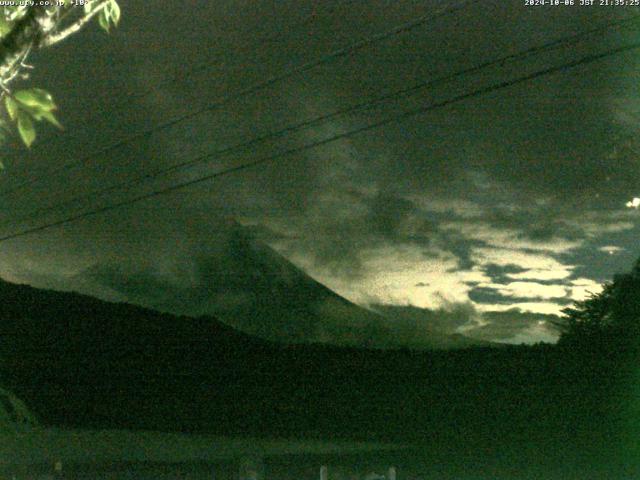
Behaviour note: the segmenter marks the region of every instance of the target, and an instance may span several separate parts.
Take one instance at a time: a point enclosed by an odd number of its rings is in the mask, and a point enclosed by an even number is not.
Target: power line
[[[378,128],[388,124],[396,122],[437,109],[441,108],[521,83],[527,82],[543,76],[564,71],[618,54],[640,49],[640,42],[585,56],[578,60],[557,66],[551,67],[509,80],[504,81],[452,97],[452,98],[410,110],[374,123],[320,140],[312,142],[233,167],[187,181],[179,183],[125,200],[59,220],[0,237],[0,242],[20,237],[72,222],[165,194],[207,181],[244,170],[273,161],[279,158],[295,154]]]
[[[315,15],[312,14],[300,21],[291,25],[285,30],[281,30],[274,34],[270,34],[259,37],[250,44],[244,44],[240,51],[253,50],[260,47],[264,47],[265,43],[277,41],[279,38],[287,36],[292,29],[296,29],[307,25],[315,20]],[[216,60],[208,60],[186,70],[182,67],[176,69],[177,73],[167,80],[160,83],[160,87],[170,85],[193,75],[208,71],[212,67],[219,66]],[[129,92],[124,94],[125,100],[109,107],[112,112],[130,106],[132,100],[137,101],[142,100],[155,92],[152,88],[141,92]],[[79,130],[81,131],[89,129],[88,123],[96,117],[104,113],[104,110],[96,110],[84,119],[84,123]],[[247,34],[254,30],[253,28],[245,31],[241,31],[237,34],[242,38]],[[246,67],[246,61],[241,61],[236,66],[241,66]],[[68,133],[63,137],[57,136],[52,140],[67,138]],[[45,135],[43,139],[49,139],[50,135]],[[74,129],[74,134],[78,131]]]
[[[510,54],[449,74],[426,81],[420,82],[409,87],[387,93],[379,97],[352,105],[348,107],[301,122],[234,145],[205,154],[193,159],[140,175],[129,180],[111,185],[95,191],[80,195],[56,204],[39,208],[13,220],[14,223],[32,219],[46,213],[60,209],[83,201],[90,200],[94,197],[122,189],[128,190],[132,187],[151,180],[165,174],[188,168],[201,163],[207,163],[238,150],[248,148],[268,140],[279,138],[287,134],[324,122],[333,118],[367,108],[381,102],[413,93],[419,90],[432,87],[440,83],[445,83],[466,75],[478,72],[490,67],[502,65],[507,62],[525,59],[538,53],[562,48],[577,42],[583,38],[599,33],[605,32],[615,27],[624,26],[637,21],[640,15],[607,24],[582,32],[548,42],[542,45],[531,47],[523,51]]]
[[[327,54],[315,60],[303,64],[270,77],[265,80],[225,96],[221,99],[204,107],[179,116],[160,124],[132,135],[113,144],[76,160],[68,162],[60,167],[49,172],[44,176],[30,178],[13,188],[1,193],[0,198],[20,190],[41,180],[87,162],[97,155],[108,153],[134,141],[155,133],[163,131],[183,122],[223,106],[241,97],[255,93],[290,77],[310,70],[318,66],[374,44],[394,37],[400,34],[409,32],[429,22],[461,10],[471,4],[480,2],[482,0],[463,0],[452,6],[444,9],[432,15],[426,14],[413,21],[400,25],[386,31],[358,41]]]

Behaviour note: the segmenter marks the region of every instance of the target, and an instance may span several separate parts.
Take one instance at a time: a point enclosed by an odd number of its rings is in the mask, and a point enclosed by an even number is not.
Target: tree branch
[[[111,0],[100,0],[95,8],[72,24],[64,29],[62,31],[50,34],[41,42],[41,46],[46,47],[51,46],[61,41],[80,30],[84,26],[96,15],[102,11]]]
[[[49,13],[46,7],[38,5],[30,6],[25,15],[19,20],[15,24],[12,29],[0,42],[0,81],[4,81],[20,60],[26,51],[35,45],[38,45],[46,34],[46,28],[48,27]]]

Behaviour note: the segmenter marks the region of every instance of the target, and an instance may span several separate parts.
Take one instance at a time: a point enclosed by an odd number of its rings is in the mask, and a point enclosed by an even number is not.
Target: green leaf
[[[17,125],[20,136],[27,147],[30,147],[36,137],[36,133],[34,128],[33,123],[29,115],[23,111],[19,111],[17,119]]]
[[[110,19],[107,7],[104,7],[98,16],[98,20],[100,27],[104,29],[107,33],[109,33],[110,27]]]
[[[112,23],[116,26],[117,26],[120,20],[121,12],[120,7],[116,0],[111,0],[111,1],[106,8],[110,8],[110,16]]]
[[[19,109],[19,107],[16,101],[11,97],[7,95],[5,98],[5,105],[8,113],[11,120],[15,120],[17,116]]]
[[[98,23],[105,31],[109,33],[111,25],[117,26],[120,20],[121,14],[121,10],[119,5],[116,0],[112,0],[105,5],[98,15]]]
[[[33,89],[22,90],[15,92],[14,96],[16,100],[25,105],[34,109],[44,111],[50,111],[55,110],[56,106],[50,93],[42,89],[36,88],[31,88]]]
[[[46,112],[41,112],[38,114],[33,116],[39,121],[42,120],[46,120],[46,121],[60,129],[63,129],[63,127],[56,118],[54,114],[50,111],[44,111]]]

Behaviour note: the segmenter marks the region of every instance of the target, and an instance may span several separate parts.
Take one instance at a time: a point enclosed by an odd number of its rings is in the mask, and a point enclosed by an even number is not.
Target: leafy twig
[[[97,6],[63,30],[62,31],[50,34],[41,42],[41,46],[45,47],[53,45],[61,41],[80,30],[85,25],[96,15],[102,11],[112,0],[102,0],[97,3]]]

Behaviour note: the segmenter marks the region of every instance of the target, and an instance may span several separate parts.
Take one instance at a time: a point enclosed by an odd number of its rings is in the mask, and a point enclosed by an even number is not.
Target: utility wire
[[[315,21],[315,15],[312,14],[300,21],[291,25],[285,30],[281,30],[273,34],[264,35],[257,38],[250,44],[246,44],[237,50],[241,52],[263,48],[266,42],[267,43],[276,41],[282,37],[286,37],[293,29],[297,29]],[[191,68],[180,67],[172,77],[164,81],[160,82],[159,87],[166,86],[182,81],[186,77],[190,77],[208,71],[211,67],[215,67],[219,66],[218,61],[210,59]],[[152,88],[141,92],[129,92],[124,94],[124,100],[120,102],[110,105],[110,111],[114,112],[130,106],[132,101],[139,101],[151,95],[155,92]],[[74,129],[74,134],[89,129],[89,125],[92,120],[104,113],[103,109],[94,111],[85,118],[82,126],[77,130]],[[250,29],[245,31],[241,31],[238,35],[242,38],[255,29]],[[54,141],[69,137],[67,132],[63,137],[59,135],[52,139]],[[232,66],[242,66],[246,67],[246,61],[243,60]],[[42,140],[47,140],[54,135],[45,135]]]
[[[0,198],[20,190],[41,180],[47,179],[62,172],[83,164],[97,156],[111,152],[123,146],[152,134],[163,131],[183,122],[214,110],[244,96],[256,93],[283,80],[310,70],[323,64],[345,56],[379,42],[387,40],[400,34],[409,32],[432,21],[459,11],[471,4],[480,2],[482,0],[463,0],[434,14],[426,14],[413,21],[397,26],[391,29],[356,42],[329,53],[315,60],[303,64],[270,77],[263,81],[230,94],[204,107],[179,116],[160,124],[129,136],[111,145],[78,159],[70,161],[40,177],[32,177],[13,188],[1,193]]]
[[[571,45],[586,37],[599,33],[605,32],[613,28],[631,24],[639,19],[640,14],[620,21],[613,22],[582,32],[548,42],[542,45],[531,47],[525,50],[490,60],[466,69],[415,84],[409,87],[393,91],[373,99],[369,100],[280,129],[249,140],[202,155],[196,158],[143,174],[123,182],[117,183],[89,193],[79,195],[58,203],[39,208],[12,220],[13,224],[37,218],[46,213],[87,201],[95,197],[123,189],[127,192],[132,187],[152,180],[162,175],[191,167],[201,163],[206,163],[216,160],[237,150],[245,149],[269,140],[280,138],[287,134],[313,126],[339,116],[365,109],[384,101],[411,94],[417,91],[452,81],[460,77],[481,71],[494,66],[503,65],[508,62],[521,60],[542,52],[551,51]]]
[[[557,66],[549,67],[529,74],[464,93],[445,100],[416,108],[371,124],[367,125],[320,140],[312,142],[252,161],[170,186],[92,210],[86,211],[73,216],[27,229],[1,237],[0,242],[6,241],[103,213],[191,186],[267,163],[283,157],[299,153],[325,145],[396,122],[419,115],[508,87],[533,80],[546,75],[562,72],[580,66],[592,63],[611,56],[634,50],[640,49],[640,42],[585,56],[577,60]]]

